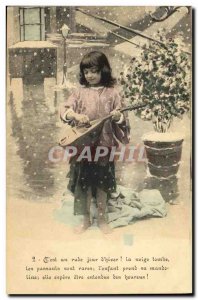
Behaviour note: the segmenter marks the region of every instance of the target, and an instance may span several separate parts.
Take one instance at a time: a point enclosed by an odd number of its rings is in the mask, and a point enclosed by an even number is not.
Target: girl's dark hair
[[[113,87],[116,82],[116,81],[112,76],[111,71],[112,73],[111,68],[108,60],[104,53],[97,51],[92,51],[84,56],[80,64],[80,77],[79,81],[81,85],[89,86],[87,85],[89,85],[84,75],[84,69],[87,68],[95,67],[99,70],[97,71],[101,71],[101,80],[100,84],[106,87]]]

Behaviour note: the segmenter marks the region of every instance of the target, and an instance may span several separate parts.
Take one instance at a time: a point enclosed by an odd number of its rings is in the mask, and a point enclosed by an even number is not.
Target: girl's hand
[[[120,111],[116,110],[115,110],[110,113],[112,116],[112,120],[116,122],[118,122],[120,119],[122,115],[122,113]]]
[[[77,114],[77,112],[74,116],[75,120],[82,124],[84,124],[89,123],[89,119],[88,116],[87,116],[83,114]]]

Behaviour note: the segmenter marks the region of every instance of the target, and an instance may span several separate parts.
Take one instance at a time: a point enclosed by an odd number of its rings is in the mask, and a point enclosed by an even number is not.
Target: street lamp
[[[70,28],[65,24],[64,24],[61,29],[63,38],[64,38],[64,56],[63,71],[63,76],[62,85],[63,85],[65,81],[66,84],[66,77],[67,69],[66,54],[66,39],[68,35]]]

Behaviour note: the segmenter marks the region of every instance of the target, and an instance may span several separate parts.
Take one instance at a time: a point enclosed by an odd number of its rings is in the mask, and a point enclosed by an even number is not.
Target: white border
[[[141,2],[141,4],[135,1],[123,0],[93,0],[95,1],[89,0],[79,1],[73,0],[64,1],[66,0],[59,1],[56,4],[54,0],[44,0],[24,1],[20,0],[16,1],[2,0],[1,6],[21,6],[19,5],[33,6],[40,5],[38,6],[44,5],[49,6],[71,6],[69,5],[78,6],[161,6],[159,5],[164,6],[168,5],[173,6],[186,6],[184,5],[192,6],[196,7],[196,3],[195,1],[183,0],[175,0],[170,2],[172,3],[167,3],[162,0],[153,0],[155,1],[143,0]]]
[[[5,141],[6,137],[5,118],[6,117],[5,112],[6,91],[5,84],[5,73],[6,67],[5,46],[6,48],[5,41],[5,8],[0,5],[0,26],[2,29],[0,33],[1,42],[0,51],[0,57],[1,61],[0,64],[1,68],[0,77],[1,75],[0,81],[0,85],[1,85],[0,89],[1,93],[0,110],[1,114],[0,121],[1,140],[0,153],[1,163],[0,161],[1,168],[0,173],[1,171],[0,178],[0,234],[0,238],[1,242],[0,253],[1,278],[0,289],[0,299],[5,299],[6,295],[5,294],[5,284],[6,280],[5,276],[6,262],[5,254],[6,250],[6,241],[5,243],[6,237],[5,233],[6,227],[5,228],[6,212],[6,178],[5,174],[6,168],[6,145]]]

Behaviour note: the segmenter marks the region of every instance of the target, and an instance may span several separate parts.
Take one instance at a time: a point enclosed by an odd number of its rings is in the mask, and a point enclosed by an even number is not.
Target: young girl
[[[84,124],[111,114],[113,117],[105,122],[98,140],[94,147],[103,146],[110,148],[119,145],[118,141],[124,144],[129,143],[129,125],[126,116],[119,111],[123,104],[118,92],[115,87],[115,79],[113,79],[110,66],[107,57],[101,52],[97,51],[93,51],[84,56],[80,64],[80,81],[81,87],[72,94],[63,105],[61,109],[61,119],[65,122],[79,124]],[[80,227],[76,228],[76,233],[82,233],[91,225],[90,212],[91,198],[96,198],[98,213],[98,225],[103,233],[110,233],[111,229],[107,223],[106,214],[107,201],[111,193],[116,191],[115,171],[114,162],[109,161],[109,154],[96,162],[87,160],[77,161],[77,156],[70,161],[70,179],[68,189],[74,193],[74,215],[80,214],[84,216],[83,221]]]

